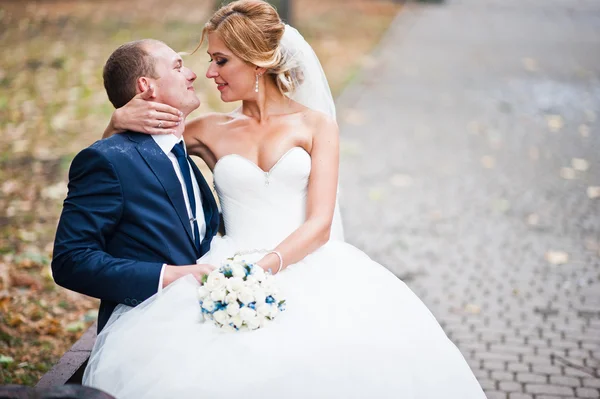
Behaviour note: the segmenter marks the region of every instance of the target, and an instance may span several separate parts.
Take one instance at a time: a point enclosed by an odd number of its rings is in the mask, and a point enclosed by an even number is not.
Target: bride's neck
[[[256,94],[255,99],[249,100],[244,100],[242,104],[242,113],[247,116],[252,118],[261,123],[268,121],[269,117],[271,116],[284,114],[290,112],[290,101],[288,97],[281,93],[276,84],[269,79],[262,78],[259,85],[259,92]]]

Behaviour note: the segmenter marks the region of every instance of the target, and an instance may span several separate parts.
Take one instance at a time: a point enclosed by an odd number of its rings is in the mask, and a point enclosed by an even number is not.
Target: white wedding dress
[[[196,293],[198,285],[191,276],[184,277],[135,308],[119,307],[99,337],[84,377],[84,383],[106,391],[119,399],[213,398],[276,399],[340,398],[465,399],[485,398],[484,393],[458,349],[447,337],[432,314],[404,283],[361,251],[343,241],[339,217],[336,213],[331,241],[303,260],[287,268],[275,276],[278,286],[287,299],[287,310],[263,329],[244,332],[223,332],[209,322],[200,322],[200,309]],[[210,252],[202,259],[215,265],[238,250],[273,248],[305,221],[307,185],[311,167],[311,157],[303,148],[295,147],[286,153],[269,172],[265,172],[252,162],[238,155],[229,155],[220,159],[214,170],[215,183],[224,215],[227,236],[214,238]]]

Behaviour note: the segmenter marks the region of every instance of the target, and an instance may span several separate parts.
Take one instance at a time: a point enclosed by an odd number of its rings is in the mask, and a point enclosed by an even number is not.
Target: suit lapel
[[[149,135],[135,133],[130,135],[130,138],[138,143],[137,150],[160,182],[172,204],[175,209],[193,247],[195,247],[193,235],[180,181],[174,171],[173,166],[169,158]]]

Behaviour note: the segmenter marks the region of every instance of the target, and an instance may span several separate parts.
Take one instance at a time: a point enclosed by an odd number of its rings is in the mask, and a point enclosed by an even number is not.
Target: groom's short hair
[[[157,40],[151,39],[144,39],[126,43],[122,45],[112,53],[106,62],[103,71],[103,77],[105,89],[109,99],[116,109],[121,107],[131,100],[137,93],[136,85],[138,78],[146,76],[156,78],[155,65],[155,61],[151,54],[146,50],[147,45],[158,42]]]

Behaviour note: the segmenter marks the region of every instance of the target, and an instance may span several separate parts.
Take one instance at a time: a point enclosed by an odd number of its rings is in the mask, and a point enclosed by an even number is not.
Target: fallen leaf
[[[365,124],[367,119],[363,112],[359,110],[353,109],[347,109],[344,116],[344,121],[349,124],[351,125],[360,126]]]
[[[464,309],[467,313],[475,314],[479,314],[481,311],[481,307],[477,305],[473,304],[467,304]]]
[[[533,72],[538,71],[538,66],[536,60],[532,58],[527,57],[522,60],[524,68],[528,71]]]
[[[17,287],[25,287],[38,290],[42,289],[42,284],[35,278],[26,273],[11,271],[10,274],[11,281],[11,285]]]
[[[373,201],[381,201],[383,198],[384,194],[382,190],[377,188],[373,188],[369,190],[369,194],[368,195],[370,200]]]
[[[14,362],[14,359],[12,357],[3,355],[0,355],[0,364],[9,364]]]
[[[482,126],[479,122],[475,121],[472,121],[468,123],[467,128],[470,133],[473,134],[477,135],[483,131],[483,127]]]
[[[412,185],[413,181],[412,177],[408,175],[402,174],[394,174],[390,179],[390,184],[396,187],[408,187]]]
[[[66,182],[61,181],[53,185],[48,186],[43,189],[41,193],[41,196],[46,199],[62,199],[66,197],[68,191]]]
[[[481,163],[483,167],[487,169],[491,169],[494,168],[495,164],[495,159],[491,156],[486,155],[481,158]]]
[[[551,132],[557,132],[561,130],[564,125],[563,118],[559,115],[547,115],[546,118],[548,127]]]
[[[2,189],[1,187],[2,192],[6,195],[9,195],[17,191],[18,187],[18,184],[16,180],[6,180],[2,185]]]
[[[493,200],[492,207],[495,211],[503,213],[507,212],[510,208],[510,202],[506,199],[502,198],[498,198]]]
[[[600,198],[600,186],[589,186],[586,191],[587,191],[587,196],[591,199],[593,199]]]
[[[65,327],[66,331],[71,332],[75,332],[82,331],[85,327],[85,323],[82,321],[78,321],[76,322],[70,323]]]
[[[532,226],[538,226],[539,224],[540,219],[539,215],[533,213],[527,216],[527,224],[528,224]]]
[[[588,161],[584,159],[580,158],[573,158],[571,162],[572,168],[578,171],[586,171],[588,170],[590,165]]]
[[[576,174],[574,169],[566,167],[562,167],[564,168],[561,168],[560,173],[559,173],[561,177],[567,180],[572,180],[576,178]]]
[[[341,140],[340,145],[340,153],[343,155],[349,155],[351,156],[360,154],[361,150],[361,143],[355,140],[351,140],[345,139],[346,140]]]
[[[588,125],[583,124],[579,126],[579,132],[582,137],[589,137],[590,133],[590,129]]]
[[[536,147],[531,147],[529,150],[529,155],[530,159],[535,161],[539,160],[540,156],[540,152],[538,148]]]
[[[567,263],[569,259],[569,256],[566,252],[562,251],[548,251],[545,255],[545,259],[551,264],[555,265],[559,265]]]

